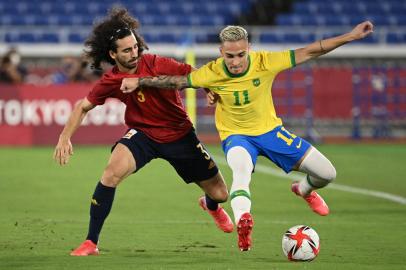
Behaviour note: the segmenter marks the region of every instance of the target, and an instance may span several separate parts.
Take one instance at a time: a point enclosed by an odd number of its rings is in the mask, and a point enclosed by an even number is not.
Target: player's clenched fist
[[[373,32],[373,28],[374,28],[373,24],[369,21],[364,21],[356,26],[350,33],[353,37],[355,39],[361,39]]]
[[[129,93],[133,92],[137,87],[138,89],[139,83],[139,79],[137,78],[123,78],[122,83],[120,89],[123,93]]]

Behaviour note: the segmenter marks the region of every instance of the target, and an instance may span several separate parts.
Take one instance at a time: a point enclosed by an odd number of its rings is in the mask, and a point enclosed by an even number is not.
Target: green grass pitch
[[[101,257],[69,257],[69,252],[84,240],[87,232],[90,198],[109,156],[109,147],[76,147],[70,165],[61,168],[52,161],[52,147],[24,148],[0,148],[0,269],[226,269],[406,269],[406,258],[403,244],[406,239],[406,145],[348,145],[323,145],[318,147],[335,164],[338,174],[335,184],[357,188],[353,193],[332,187],[321,191],[331,209],[331,215],[320,217],[311,212],[303,201],[290,192],[290,183],[288,179],[259,170],[254,173],[251,188],[253,201],[252,210],[255,221],[252,251],[241,253],[236,246],[236,233],[226,234],[219,231],[208,215],[198,207],[197,200],[201,193],[197,186],[184,184],[167,162],[159,160],[153,161],[138,173],[129,177],[118,188],[112,211],[105,224],[100,240]],[[321,250],[319,256],[311,263],[294,263],[287,261],[281,250],[281,236],[290,226],[304,224],[314,227],[321,239]],[[229,185],[231,182],[231,174],[218,147],[212,145],[209,149],[216,159]],[[268,160],[260,159],[259,166],[275,167]],[[379,198],[384,193],[370,193],[376,191],[392,194],[387,198]],[[231,213],[228,201],[224,207]]]

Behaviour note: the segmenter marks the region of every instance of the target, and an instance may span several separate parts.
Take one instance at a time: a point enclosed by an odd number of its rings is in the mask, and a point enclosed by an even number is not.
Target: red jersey
[[[173,59],[150,54],[145,54],[139,58],[136,74],[121,73],[115,65],[110,71],[105,73],[101,79],[89,93],[87,98],[93,105],[100,105],[104,104],[107,98],[117,98],[126,104],[125,117],[125,122],[127,126],[143,132],[150,138],[159,143],[165,143],[174,141],[184,136],[192,128],[192,124],[185,110],[178,90],[169,89],[148,88],[138,89],[128,94],[124,94],[120,89],[122,78],[167,75],[188,75],[191,71],[191,66],[186,64],[177,62]]]

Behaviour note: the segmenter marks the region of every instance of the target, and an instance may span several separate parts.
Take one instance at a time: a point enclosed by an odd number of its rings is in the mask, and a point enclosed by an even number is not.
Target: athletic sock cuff
[[[323,186],[322,187],[314,185],[311,181],[310,179],[310,175],[307,175],[306,178],[308,184],[312,187],[316,189],[322,188]]]
[[[230,196],[230,200],[231,200],[238,196],[242,196],[246,197],[251,200],[251,197],[249,193],[245,190],[237,190],[233,192],[232,192]]]

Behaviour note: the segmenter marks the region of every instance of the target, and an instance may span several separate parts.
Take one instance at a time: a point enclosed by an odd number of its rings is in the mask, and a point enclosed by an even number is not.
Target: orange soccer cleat
[[[253,219],[250,213],[247,212],[242,215],[239,221],[237,226],[238,240],[238,245],[240,250],[243,251],[249,251],[251,248],[252,242],[251,235],[254,223]]]
[[[299,182],[294,182],[291,187],[292,192],[301,197],[305,200],[311,209],[316,213],[322,216],[325,216],[329,214],[329,210],[328,206],[323,199],[317,192],[313,191],[307,196],[302,196],[299,191]]]
[[[200,198],[199,199],[199,204],[201,208],[209,213],[213,218],[218,228],[224,232],[228,233],[232,233],[234,225],[230,217],[224,209],[219,205],[217,210],[211,210],[207,208],[206,203],[205,197],[204,196]]]
[[[90,240],[86,240],[77,248],[70,253],[71,256],[84,256],[95,255],[99,255],[99,251],[97,245],[95,244]]]

